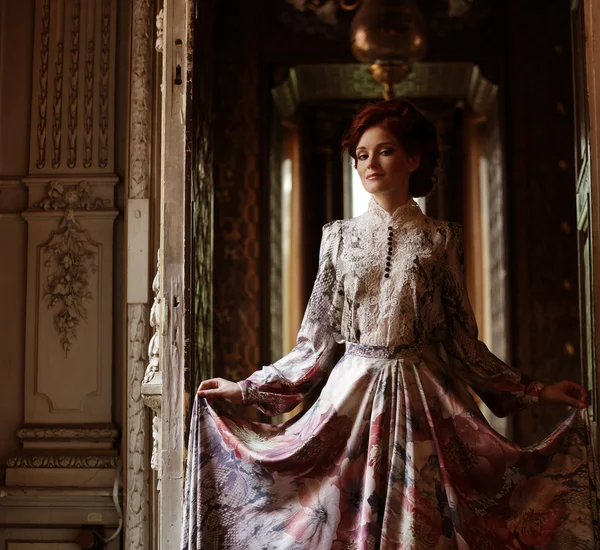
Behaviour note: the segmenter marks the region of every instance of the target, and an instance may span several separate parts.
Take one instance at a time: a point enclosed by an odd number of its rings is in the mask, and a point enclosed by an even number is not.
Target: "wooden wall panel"
[[[515,0],[511,2],[508,20],[510,25],[507,65],[505,114],[508,126],[508,182],[511,235],[510,245],[512,270],[513,356],[515,364],[530,375],[543,381],[557,381],[564,378],[579,380],[579,336],[576,226],[575,221],[575,188],[573,158],[573,111],[570,41],[569,3],[533,1],[525,3]],[[565,408],[542,407],[522,413],[515,422],[515,438],[522,444],[544,436],[565,413]]]

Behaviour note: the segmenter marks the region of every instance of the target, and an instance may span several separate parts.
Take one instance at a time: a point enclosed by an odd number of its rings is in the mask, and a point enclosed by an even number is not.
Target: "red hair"
[[[364,132],[372,127],[380,127],[390,133],[409,155],[420,156],[420,165],[411,175],[409,185],[409,194],[414,197],[423,197],[430,193],[437,180],[435,170],[438,164],[439,153],[436,128],[432,122],[410,103],[400,98],[367,105],[355,116],[342,144],[357,164],[356,149]]]

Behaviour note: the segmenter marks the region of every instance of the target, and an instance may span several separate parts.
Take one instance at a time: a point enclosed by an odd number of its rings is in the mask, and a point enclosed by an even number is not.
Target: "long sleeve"
[[[338,292],[335,266],[339,245],[339,222],[333,222],[324,226],[320,249],[319,268],[308,305],[298,334],[296,346],[286,355],[275,363],[255,372],[245,380],[238,382],[242,390],[243,404],[254,405],[268,415],[275,415],[291,410],[300,403],[306,394],[321,381],[331,368],[335,343],[343,341],[340,332],[340,321],[343,298]]]
[[[478,339],[478,330],[464,281],[463,269],[462,229],[457,224],[448,224],[442,297],[448,334],[444,346],[452,366],[458,373],[482,399],[495,415],[502,417],[515,413],[528,405],[537,404],[539,391],[544,386],[506,364],[489,351],[485,344]]]

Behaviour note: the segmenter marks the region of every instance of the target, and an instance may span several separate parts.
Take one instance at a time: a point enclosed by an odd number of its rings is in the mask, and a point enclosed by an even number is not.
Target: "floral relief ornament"
[[[44,291],[43,299],[47,301],[48,308],[57,310],[54,317],[54,325],[60,336],[60,343],[67,357],[76,338],[76,330],[82,319],[87,320],[87,310],[84,302],[93,298],[89,288],[88,275],[91,270],[94,274],[97,270],[96,253],[90,246],[87,232],[75,218],[75,210],[90,211],[108,205],[109,200],[92,197],[92,189],[89,183],[82,181],[75,186],[65,187],[61,183],[54,181],[48,184],[48,196],[34,206],[49,211],[63,210],[63,216],[59,223],[58,229],[52,232],[51,238],[42,249],[48,256],[44,264],[48,271]]]

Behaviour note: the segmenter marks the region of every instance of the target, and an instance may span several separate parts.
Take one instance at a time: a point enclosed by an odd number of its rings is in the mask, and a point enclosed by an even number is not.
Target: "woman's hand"
[[[568,405],[584,409],[587,405],[587,391],[580,385],[574,382],[567,380],[563,380],[543,387],[539,394],[539,403],[545,405]]]
[[[202,382],[198,389],[198,396],[206,398],[210,400],[216,398],[224,399],[233,404],[242,404],[242,394],[241,389],[238,384],[222,378],[214,378]]]

